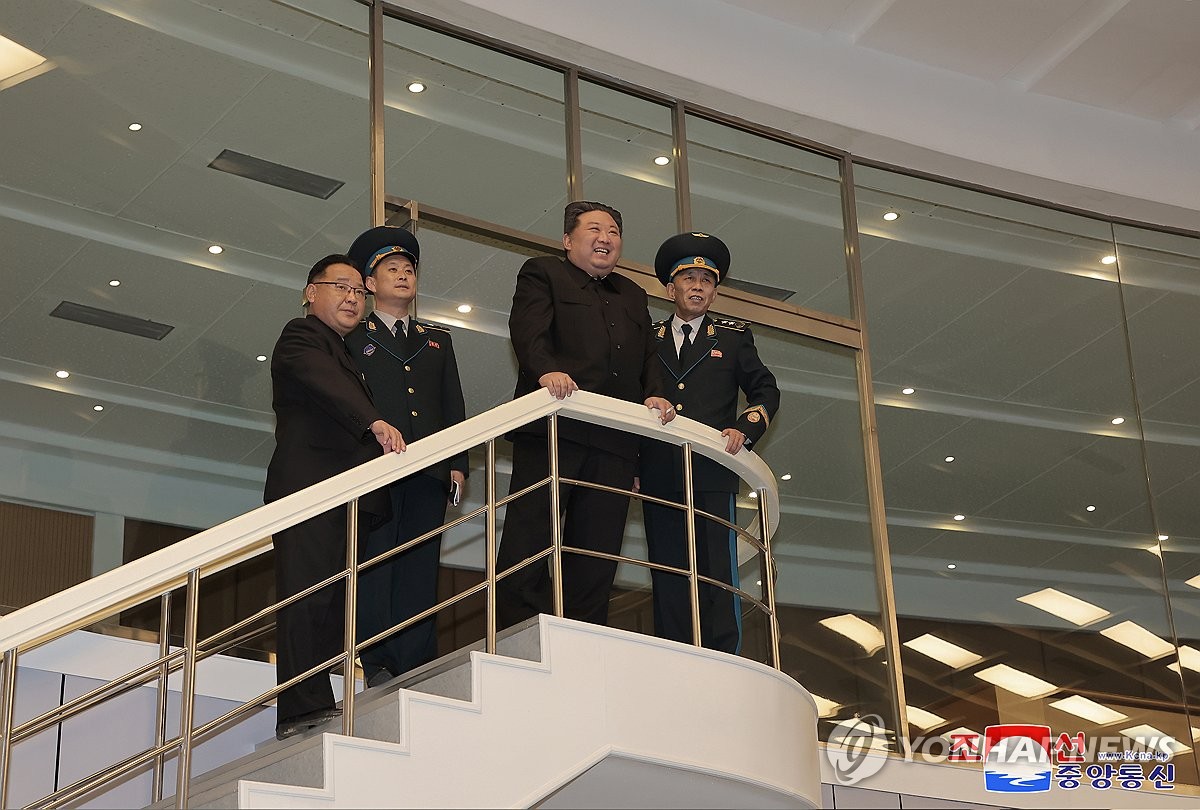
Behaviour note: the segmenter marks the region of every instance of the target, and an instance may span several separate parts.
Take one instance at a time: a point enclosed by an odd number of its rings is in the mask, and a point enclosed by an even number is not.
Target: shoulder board
[[[421,321],[413,321],[423,328],[428,329],[436,330],[448,333],[450,332],[449,328],[444,325]]]
[[[728,329],[739,331],[745,331],[748,325],[746,322],[726,319],[713,319],[713,323],[717,326]]]
[[[659,321],[652,324],[652,330],[656,330],[661,327],[668,325],[672,317],[667,318]]]

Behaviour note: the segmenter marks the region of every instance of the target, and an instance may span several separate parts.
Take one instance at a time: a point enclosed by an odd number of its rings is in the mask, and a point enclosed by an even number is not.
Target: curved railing
[[[358,651],[473,595],[485,593],[487,605],[486,651],[496,651],[495,585],[516,570],[552,558],[555,614],[562,616],[561,559],[564,553],[586,554],[689,577],[694,638],[699,640],[698,586],[702,582],[731,591],[768,618],[771,665],[780,667],[770,542],[779,518],[777,489],[768,466],[752,452],[724,453],[724,439],[713,429],[681,416],[665,426],[643,406],[581,391],[560,402],[542,389],[409,445],[405,453],[381,457],[0,618],[0,650],[3,654],[3,674],[0,683],[0,807],[6,807],[13,745],[90,708],[143,685],[158,684],[155,745],[42,798],[28,807],[53,807],[69,803],[124,775],[149,766],[153,768],[153,798],[161,799],[164,757],[178,755],[177,806],[187,807],[192,747],[215,730],[273,699],[285,688],[339,664],[343,674],[343,733],[353,735],[355,664]],[[549,416],[548,444],[556,446],[558,416],[565,416],[680,445],[683,454],[686,501],[683,505],[638,494],[630,496],[682,510],[727,527],[762,557],[763,598],[697,573],[693,519],[687,520],[689,568],[674,568],[638,559],[563,546],[559,521],[552,521],[552,546],[503,571],[496,571],[497,509],[541,486],[551,486],[551,514],[558,514],[558,484],[610,489],[596,484],[559,477],[556,451],[550,454],[550,476],[524,490],[503,497],[496,489],[496,440],[512,429]],[[271,628],[270,624],[253,630],[281,608],[342,580],[346,581],[344,652],[203,724],[194,725],[196,664]],[[344,570],[209,637],[197,637],[199,580],[263,553],[271,547],[271,534],[347,503],[347,562]],[[157,599],[160,603],[159,657],[74,699],[17,725],[14,720],[17,663],[20,655],[130,607]],[[484,581],[356,645],[356,585],[361,573],[449,529],[481,516],[486,519]],[[484,504],[407,543],[367,561],[357,562],[357,499],[368,492],[482,444],[486,449]],[[690,487],[693,452],[714,459],[739,475],[757,496],[758,520],[749,530],[694,508]],[[182,697],[179,734],[168,738],[166,726],[167,678],[182,670]],[[183,642],[179,650],[169,647],[167,627],[172,592],[182,587],[185,595]]]

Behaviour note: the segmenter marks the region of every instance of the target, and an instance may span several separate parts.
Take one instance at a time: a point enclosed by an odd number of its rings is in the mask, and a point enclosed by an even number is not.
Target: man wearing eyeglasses
[[[321,259],[311,268],[303,294],[307,315],[288,322],[276,344],[271,361],[276,448],[268,467],[264,501],[273,502],[379,456],[381,452],[401,452],[406,448],[400,432],[382,418],[343,340],[358,324],[364,308],[366,291],[360,274],[348,256],[334,254]],[[338,582],[280,610],[277,617],[277,683],[283,683],[341,652],[344,645],[344,584]],[[276,591],[279,601],[300,592],[346,567],[346,506],[340,506],[274,534]],[[328,673],[321,670],[280,693],[277,702],[277,738],[283,739],[339,716]],[[375,491],[359,498],[363,535],[372,522],[387,518],[388,506],[385,492]]]
[[[382,414],[410,442],[423,439],[465,419],[464,399],[451,334],[445,327],[411,317],[417,293],[420,247],[414,234],[402,227],[380,226],[364,231],[349,248],[349,255],[363,270],[366,285],[374,297],[374,312],[345,339],[355,362],[364,375]],[[359,641],[366,640],[436,605],[442,535],[437,534],[386,561],[364,571],[359,582]],[[433,531],[444,524],[448,500],[457,506],[468,469],[468,456],[466,452],[410,475],[388,486],[392,519],[369,533],[361,558],[366,561]],[[367,686],[377,686],[437,657],[436,616],[431,616],[363,650],[360,655]]]

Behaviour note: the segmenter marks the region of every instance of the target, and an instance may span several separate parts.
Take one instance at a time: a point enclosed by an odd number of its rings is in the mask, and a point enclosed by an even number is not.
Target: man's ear
[[[373,274],[366,278],[364,285],[373,295],[376,291],[375,278]]]
[[[676,288],[673,282],[669,282],[666,286],[666,290],[667,296],[671,301],[675,301],[676,293]]]
[[[316,290],[315,286],[310,282],[305,288],[303,293],[304,299],[304,306],[307,306],[314,302],[315,298]]]
[[[565,233],[562,238],[562,242],[564,250],[569,250],[570,237],[570,233]]]

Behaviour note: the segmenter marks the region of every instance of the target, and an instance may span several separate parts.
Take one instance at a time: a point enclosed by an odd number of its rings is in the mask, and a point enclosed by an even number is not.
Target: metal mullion
[[[157,748],[165,744],[166,734],[168,692],[170,668],[168,664],[164,663],[158,666],[156,702],[155,729],[154,741]],[[160,662],[170,656],[169,630],[171,601],[171,593],[169,590],[160,597],[159,652]],[[160,802],[163,796],[164,757],[160,754],[155,756],[152,777],[152,803]]]
[[[200,574],[198,569],[192,569],[188,574],[186,595],[183,646],[185,656],[184,661],[180,711],[180,744],[178,756],[178,773],[176,791],[176,807],[187,808],[191,769],[192,735],[194,715],[196,670],[197,664],[196,653],[199,601]]]
[[[674,167],[674,172],[677,224],[679,232],[687,232],[692,230],[692,214],[690,196],[690,178],[687,157],[686,114],[684,103],[677,101],[672,105],[672,132]]]
[[[370,6],[368,69],[369,73],[370,161],[371,183],[371,218],[373,227],[386,223],[384,200],[386,192],[385,135],[384,99],[385,92],[384,63],[384,28],[383,3],[376,0]]]
[[[497,491],[495,438],[488,440],[486,445],[485,492],[487,516],[485,530],[485,579],[488,589],[485,608],[486,633],[485,652],[495,654],[497,646],[497,605],[496,584],[497,546],[496,529]]]
[[[568,202],[583,199],[583,174],[581,116],[579,102],[579,71],[573,67],[564,72],[564,123],[567,173],[566,188]]]

